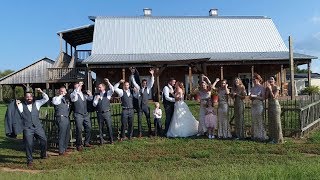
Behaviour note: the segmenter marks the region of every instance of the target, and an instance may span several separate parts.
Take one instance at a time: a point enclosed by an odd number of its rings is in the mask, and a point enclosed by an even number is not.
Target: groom
[[[174,105],[175,101],[174,94],[174,86],[176,82],[176,81],[174,78],[170,78],[167,85],[163,88],[163,104],[165,109],[165,113],[166,115],[164,136],[166,136],[168,130],[170,125],[174,110]]]

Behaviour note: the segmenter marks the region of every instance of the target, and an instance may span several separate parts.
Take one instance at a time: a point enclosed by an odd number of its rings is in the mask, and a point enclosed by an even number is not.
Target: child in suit
[[[155,102],[155,108],[153,112],[154,118],[155,135],[156,136],[161,134],[162,132],[161,133],[162,129],[161,121],[162,115],[162,111],[160,107],[160,104],[157,102]]]

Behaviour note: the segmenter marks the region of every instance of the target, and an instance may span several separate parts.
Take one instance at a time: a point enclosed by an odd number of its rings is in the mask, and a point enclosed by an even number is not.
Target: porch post
[[[289,37],[289,58],[290,62],[289,60],[290,64],[290,78],[291,90],[290,94],[291,92],[291,98],[292,100],[295,95],[295,88],[294,73],[294,65],[293,54],[293,50],[292,39],[290,35]]]
[[[3,102],[3,85],[0,84],[0,102]]]
[[[92,93],[92,72],[89,68],[88,73],[88,83],[87,90],[90,90]]]
[[[63,34],[61,33],[59,34],[60,38],[60,53],[63,52],[62,46],[63,40]]]
[[[122,79],[126,80],[125,79],[125,68],[122,68]]]
[[[311,84],[311,73],[310,64],[312,63],[308,62],[308,85],[310,88]]]
[[[283,90],[284,86],[283,88],[284,81],[283,75],[284,76],[283,72],[284,74],[283,69],[283,65],[281,65],[280,70],[280,94],[283,95]]]
[[[207,63],[203,63],[202,66],[202,68],[203,74],[207,76]]]
[[[49,92],[50,84],[48,83],[46,83],[46,93],[49,97]],[[47,107],[49,107],[49,104],[51,103],[47,103]]]
[[[156,81],[157,95],[157,100],[159,103],[161,99],[160,90],[160,84],[159,80],[160,82],[159,78],[160,76],[159,72],[159,68],[156,68],[156,73],[157,71],[156,76]]]
[[[223,80],[224,79],[224,75],[223,66],[221,66],[220,69],[220,79]]]
[[[253,80],[254,74],[254,66],[251,66],[251,75],[252,87],[254,86]]]
[[[68,44],[65,40],[65,51],[67,55],[68,53]]]
[[[192,67],[189,65],[188,69],[189,67],[189,93],[191,93],[192,87],[193,89],[192,78]]]
[[[66,89],[67,91],[68,89],[68,87],[70,83],[65,83],[64,85]]]

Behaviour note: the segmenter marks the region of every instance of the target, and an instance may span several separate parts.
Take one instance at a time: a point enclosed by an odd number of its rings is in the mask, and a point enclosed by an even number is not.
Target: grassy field
[[[21,140],[9,140],[4,135],[4,121],[5,105],[0,105],[0,179],[117,179],[320,179],[320,132],[315,133],[308,139],[297,140],[291,139],[286,139],[286,143],[282,145],[267,144],[248,141],[215,140],[203,139],[179,138],[175,139],[159,138],[149,138],[135,139],[131,141],[127,141],[113,145],[96,146],[92,149],[86,149],[82,152],[74,152],[66,157],[51,156],[48,160],[39,159],[39,152],[34,152],[34,166],[31,170],[27,168],[25,162],[25,154],[23,150],[23,144]]]

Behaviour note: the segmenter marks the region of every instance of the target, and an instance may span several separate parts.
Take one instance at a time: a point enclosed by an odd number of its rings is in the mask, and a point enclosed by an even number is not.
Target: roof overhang
[[[60,36],[61,33],[62,37],[66,42],[75,47],[76,46],[84,44],[90,43],[93,41],[94,25],[95,24],[89,24],[91,25],[87,25],[61,31],[60,31],[56,33]]]
[[[185,64],[195,62],[200,62],[205,61],[212,62],[246,62],[269,61],[282,61],[289,60],[289,52],[229,52],[227,53],[170,53],[148,54],[93,54],[86,59],[81,63],[86,64],[124,64],[133,63],[137,64],[141,63],[154,64],[160,63],[173,64]],[[303,61],[304,63],[313,59],[317,59],[317,57],[296,53],[294,53],[294,61]]]

